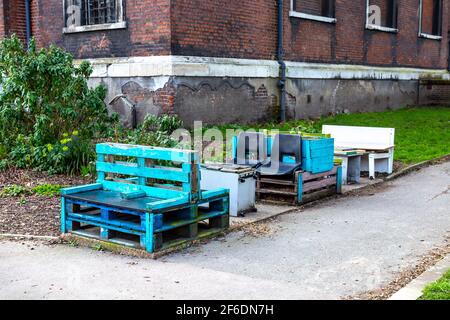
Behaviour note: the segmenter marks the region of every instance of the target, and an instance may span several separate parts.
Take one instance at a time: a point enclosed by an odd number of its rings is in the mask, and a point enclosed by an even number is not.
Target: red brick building
[[[17,34],[25,41],[32,34],[40,47],[53,43],[67,49],[80,59],[90,59],[95,67],[92,84],[103,83],[109,88],[108,102],[112,108],[127,117],[129,106],[136,105],[139,120],[147,113],[171,112],[180,114],[186,121],[199,120],[210,122],[255,121],[276,117],[280,112],[280,106],[285,104],[287,117],[303,118],[343,112],[374,111],[420,103],[447,102],[448,95],[442,95],[442,84],[448,79],[449,41],[448,36],[450,3],[446,0],[257,0],[250,1],[148,0],[0,0],[0,35]],[[286,80],[282,77],[280,57],[286,66]],[[280,92],[285,92],[285,103],[280,97]],[[281,43],[283,55],[278,55]],[[278,35],[282,35],[282,41],[278,41]]]

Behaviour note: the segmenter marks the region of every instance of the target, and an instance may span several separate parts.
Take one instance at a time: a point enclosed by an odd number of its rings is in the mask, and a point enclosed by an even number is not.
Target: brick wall
[[[32,0],[32,29],[39,46],[45,46],[51,43],[64,47],[80,58],[163,55],[169,54],[260,59],[275,59],[277,32],[277,0],[256,0],[250,1],[236,0],[224,1],[182,0],[124,0],[127,29],[123,30],[99,31],[74,34],[63,34],[64,21],[61,0]],[[447,31],[449,27],[449,2],[444,0],[443,39],[439,41],[418,37],[418,0],[398,0],[398,33],[389,33],[365,29],[366,1],[336,0],[336,24],[307,20],[288,16],[291,1],[285,0],[285,28],[284,43],[286,60],[328,63],[337,63],[434,68],[447,68]],[[0,16],[0,34],[15,32],[25,39],[24,0],[0,0],[4,14]],[[321,0],[300,0],[306,8],[312,8]],[[424,11],[428,10],[430,0],[424,0]],[[384,0],[371,0],[382,5]]]
[[[171,18],[172,28],[172,53],[176,55],[190,55],[245,58],[266,59],[274,59],[276,52],[276,28],[277,24],[276,7],[276,1],[270,0],[242,1],[214,1],[192,0],[172,0],[172,14]]]
[[[19,36],[19,38],[25,41],[26,37],[25,7],[24,0],[0,0],[0,35],[5,36],[10,35],[14,33]]]
[[[291,1],[285,0],[285,28],[284,43],[286,60],[326,63],[341,63],[407,67],[447,68],[447,35],[445,31],[442,41],[419,38],[418,0],[398,0],[398,33],[389,33],[365,29],[366,11],[366,1],[336,0],[336,24],[332,24],[296,18],[288,18]],[[276,51],[276,19],[277,9],[275,0],[231,1],[224,6],[218,1],[210,1],[205,4],[199,0],[172,0],[172,53],[179,55],[191,55],[267,59],[273,58]],[[444,1],[444,16],[448,16],[450,4]],[[448,19],[443,19],[443,30],[449,30]]]
[[[37,39],[38,45],[43,46],[53,43],[64,47],[70,51],[78,58],[116,57],[135,56],[162,55],[170,54],[170,0],[125,0],[125,19],[128,25],[127,29],[119,30],[84,32],[85,33],[62,34],[64,24],[62,0],[34,0],[32,10],[34,35]]]

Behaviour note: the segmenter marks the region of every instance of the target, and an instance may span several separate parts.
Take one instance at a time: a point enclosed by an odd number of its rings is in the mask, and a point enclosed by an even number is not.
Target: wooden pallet
[[[209,191],[199,190],[200,182],[198,152],[117,144],[97,144],[98,160],[97,164],[98,178],[97,183],[62,190],[61,228],[62,233],[70,233],[99,239],[134,247],[141,247],[152,253],[187,241],[191,241],[202,237],[206,234],[220,233],[229,227],[229,191],[224,189]],[[118,162],[117,157],[136,158],[134,162]],[[154,165],[155,161],[164,162],[164,166]],[[180,168],[177,163],[181,163]]]
[[[342,192],[342,168],[336,165],[332,170],[318,174],[314,174],[309,172],[301,171],[296,172],[293,176],[287,177],[259,177],[257,181],[257,199],[261,201],[275,203],[284,203],[296,205],[306,203],[326,197],[330,195]]]
[[[136,248],[143,248],[150,252],[158,252],[190,241],[220,233],[229,227],[228,205],[228,198],[220,197],[208,201],[169,211],[147,214],[148,213],[121,209],[67,198],[65,202],[66,210],[66,227],[68,232],[78,235],[110,242]],[[147,233],[153,234],[151,251],[147,246]],[[147,228],[147,218],[149,222],[149,232]]]

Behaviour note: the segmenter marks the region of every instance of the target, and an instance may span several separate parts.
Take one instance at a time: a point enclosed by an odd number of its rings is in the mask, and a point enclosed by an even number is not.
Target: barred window
[[[118,23],[122,21],[122,0],[65,0],[66,27],[92,26],[97,25]]]

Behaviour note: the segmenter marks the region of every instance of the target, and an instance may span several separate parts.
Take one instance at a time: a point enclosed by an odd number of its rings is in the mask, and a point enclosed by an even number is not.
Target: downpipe
[[[280,121],[285,123],[286,119],[286,65],[284,61],[283,34],[284,36],[284,21],[283,16],[284,0],[278,0],[278,24],[277,22],[278,28],[277,55],[278,63],[280,68],[279,73],[279,78],[278,85],[280,92]]]

